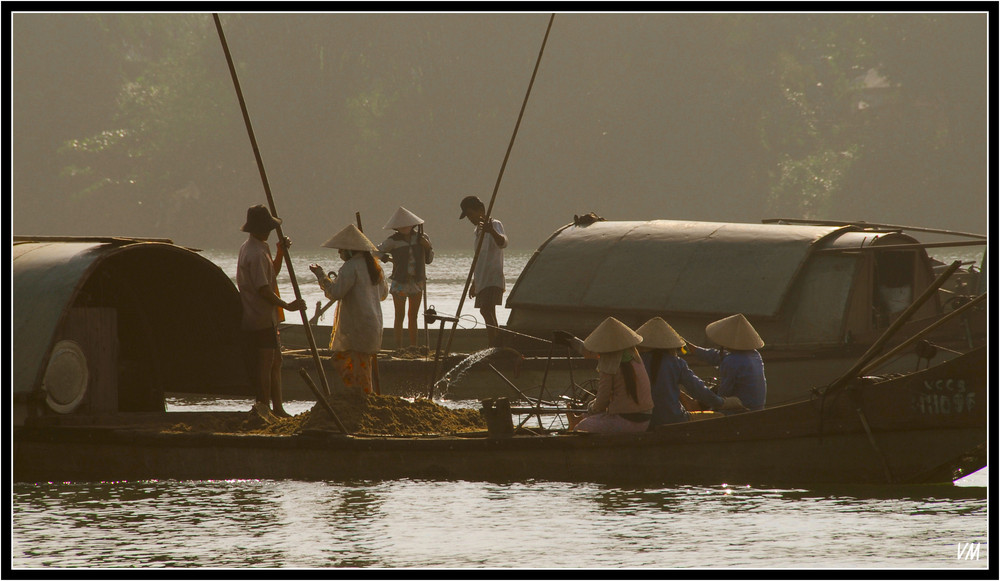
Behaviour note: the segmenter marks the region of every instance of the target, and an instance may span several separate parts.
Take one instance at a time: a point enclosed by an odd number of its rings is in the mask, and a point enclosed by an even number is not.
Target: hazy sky
[[[316,246],[360,214],[376,242],[388,233],[380,229],[399,204],[425,218],[427,231],[442,249],[471,246],[471,225],[458,219],[460,198],[473,193],[489,203],[549,19],[549,13],[530,14],[260,15],[249,17],[258,32],[251,38],[234,25],[228,42],[237,62],[267,173],[286,232],[300,245]],[[697,151],[737,156],[725,141],[698,143],[703,130],[671,115],[669,97],[727,60],[725,55],[666,53],[666,37],[683,33],[669,14],[558,14],[496,199],[493,215],[503,221],[515,249],[533,249],[575,215],[593,211],[611,220],[677,219],[752,222],[771,217],[761,203],[739,191],[710,191],[696,176],[728,171]],[[65,127],[71,101],[101,98],[101,88],[86,86],[87,80],[108,78],[74,32],[76,15],[17,14],[12,17],[14,154],[12,221],[14,234],[67,235],[126,235],[174,238],[177,243],[204,248],[238,246],[245,235],[238,232],[248,205],[266,202],[234,91],[227,105],[225,135],[214,135],[215,143],[224,143],[226,159],[243,159],[232,189],[178,180],[171,200],[192,192],[204,198],[223,199],[225,220],[214,215],[211,223],[187,219],[181,210],[120,205],[90,208],[88,214],[67,214],[63,204],[40,193],[24,194],[36,178],[60,171],[59,162],[38,145],[41,133]],[[343,149],[360,147],[335,128],[311,135],[296,129],[324,116],[331,103],[309,92],[310,72],[293,51],[297,27],[323,26],[346,46],[376,46],[368,72],[377,77],[381,63],[412,62],[413,73],[437,80],[440,107],[434,111],[437,134],[396,143],[392,151],[370,151],[373,167],[355,168],[309,158],[317,143],[344,140]],[[826,219],[863,220],[981,232],[987,227],[986,192],[949,200],[946,193],[853,206],[851,215],[821,216]],[[432,36],[425,55],[393,55],[394,41]],[[221,45],[210,70],[232,89]],[[203,160],[224,154],[192,139],[191,154]],[[470,106],[494,114],[470,124]],[[52,60],[52,50],[72,51],[72,62]],[[366,79],[344,78],[342,86],[365,85]],[[80,74],[51,69],[52,61]],[[52,103],[39,102],[39,94],[53,95]],[[271,70],[267,80],[252,75]],[[263,109],[261,102],[282,103]]]

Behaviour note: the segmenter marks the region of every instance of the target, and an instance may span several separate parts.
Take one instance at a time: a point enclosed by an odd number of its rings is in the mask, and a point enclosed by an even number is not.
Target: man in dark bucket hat
[[[284,411],[281,389],[281,352],[277,329],[277,324],[285,318],[282,310],[300,311],[306,308],[305,300],[300,299],[287,303],[279,297],[276,279],[277,274],[280,270],[285,249],[292,242],[286,238],[278,242],[276,258],[272,259],[267,240],[270,234],[281,222],[263,204],[248,208],[246,222],[240,230],[249,233],[248,239],[241,247],[238,260],[236,277],[242,305],[242,322],[243,342],[248,374],[256,396],[255,410],[269,416],[273,403],[273,414],[280,417],[290,416]]]
[[[268,208],[259,204],[248,208],[246,221],[240,231],[251,233],[269,232],[282,223],[281,219],[272,216]]]
[[[491,217],[487,220],[486,207],[477,196],[467,196],[460,202],[461,210],[460,219],[466,218],[476,226],[474,234],[474,250],[479,244],[479,238],[484,237],[481,246],[468,296],[475,299],[475,307],[479,309],[486,325],[489,347],[499,346],[499,327],[495,308],[502,304],[502,299],[505,288],[505,279],[503,269],[503,250],[509,243],[504,231],[503,224],[498,220]]]

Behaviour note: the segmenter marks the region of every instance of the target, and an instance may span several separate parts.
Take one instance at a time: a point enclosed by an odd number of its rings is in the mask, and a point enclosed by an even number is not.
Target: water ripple
[[[496,484],[410,480],[350,483],[248,480],[242,481],[161,481],[84,484],[14,485],[12,560],[14,568],[138,567],[161,568],[312,568],[541,567],[568,568],[867,567],[985,567],[988,559],[986,498],[905,497],[895,498],[817,494],[811,491],[762,489],[735,486],[628,489],[586,484],[535,482]],[[980,543],[979,560],[956,559],[958,543]]]

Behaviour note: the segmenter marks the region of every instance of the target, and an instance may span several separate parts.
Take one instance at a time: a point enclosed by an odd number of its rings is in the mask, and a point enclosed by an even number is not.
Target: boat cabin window
[[[884,326],[890,319],[910,305],[913,299],[913,294],[916,258],[916,253],[909,250],[893,250],[875,253],[875,279],[873,303],[875,312],[876,326]]]

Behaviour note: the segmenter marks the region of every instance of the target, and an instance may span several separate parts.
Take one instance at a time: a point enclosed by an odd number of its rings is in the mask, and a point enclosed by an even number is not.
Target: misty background
[[[747,222],[776,217],[879,222],[983,233],[987,232],[987,14],[556,14],[492,214],[503,222],[514,249],[533,250],[575,215],[592,211],[610,220],[670,219]],[[285,235],[299,248],[315,248],[361,214],[365,230],[376,243],[389,234],[381,228],[400,204],[425,219],[426,231],[439,249],[472,249],[471,224],[459,220],[459,199],[471,193],[490,201],[549,20],[550,14],[225,14],[221,17]],[[170,238],[182,246],[236,250],[247,236],[239,231],[249,205],[268,203],[212,14],[15,14],[11,14],[12,228],[15,235],[111,235]]]

